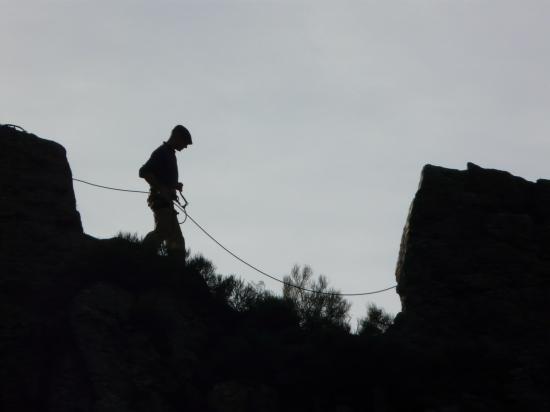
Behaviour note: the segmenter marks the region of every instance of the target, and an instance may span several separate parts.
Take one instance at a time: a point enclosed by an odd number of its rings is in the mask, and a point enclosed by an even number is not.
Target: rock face
[[[431,357],[460,359],[464,367],[504,368],[503,374],[508,374],[502,396],[528,410],[537,410],[548,383],[550,331],[550,181],[540,180],[534,183],[502,171],[483,169],[470,163],[464,172],[427,165],[423,170],[420,186],[412,204],[403,235],[396,275],[403,309],[397,327],[406,338]]]
[[[72,277],[68,268],[73,260],[76,246],[84,237],[79,214],[76,209],[70,169],[63,146],[5,126],[0,126],[0,360],[0,410],[40,410],[40,395],[44,390],[43,381],[50,377],[43,372],[50,367],[51,357],[57,345],[55,339],[67,336],[63,333],[58,334],[63,326],[59,321],[67,307],[66,302],[59,298],[67,292],[65,280]]]
[[[0,166],[1,170],[0,207],[0,221],[3,229],[1,243],[3,249],[11,244],[18,248],[33,242],[51,241],[63,236],[82,235],[83,232],[79,214],[76,209],[75,197],[73,189],[71,171],[67,161],[65,149],[57,143],[40,138],[34,135],[20,132],[10,127],[0,126]],[[34,236],[29,239],[28,234]]]
[[[204,278],[216,274],[206,260],[198,258],[182,266],[180,261],[147,252],[138,242],[120,238],[98,240],[85,235],[76,209],[70,169],[62,146],[10,128],[0,126],[0,389],[0,411],[163,412],[189,411],[212,412],[356,412],[549,410],[549,356],[550,182],[531,183],[506,173],[469,165],[467,172],[426,166],[405,230],[397,269],[398,289],[404,308],[386,335],[357,336],[322,324],[315,328],[303,329],[295,311],[282,298],[268,298],[242,312],[228,306],[223,289],[207,288]]]

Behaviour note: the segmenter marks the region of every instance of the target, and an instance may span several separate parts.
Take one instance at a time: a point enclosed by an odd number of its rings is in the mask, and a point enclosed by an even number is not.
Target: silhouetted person
[[[169,140],[165,142],[152,153],[149,159],[139,170],[139,176],[147,181],[150,186],[150,193],[148,197],[148,205],[153,210],[155,225],[154,230],[147,234],[144,240],[145,245],[158,250],[161,243],[165,241],[168,254],[173,255],[179,255],[185,257],[185,243],[177,217],[177,213],[174,208],[173,201],[177,199],[176,190],[182,191],[183,184],[178,181],[178,170],[175,150],[180,151],[192,144],[191,134],[183,125],[178,125],[172,130]]]

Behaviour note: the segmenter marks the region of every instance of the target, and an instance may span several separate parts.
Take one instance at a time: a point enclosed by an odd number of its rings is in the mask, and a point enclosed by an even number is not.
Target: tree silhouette
[[[368,304],[366,317],[359,319],[358,324],[357,334],[361,336],[377,336],[383,334],[393,324],[394,318],[391,314],[387,313],[383,309],[378,307],[374,304]]]
[[[305,265],[302,269],[299,265],[295,265],[292,269],[290,274],[284,277],[285,284],[283,287],[283,297],[293,302],[299,316],[301,325],[306,327],[321,324],[336,326],[349,330],[349,311],[351,304],[341,296],[337,294],[337,290],[328,287],[328,281],[326,277],[321,274],[316,281],[311,266]],[[314,292],[310,292],[302,289],[308,289]]]

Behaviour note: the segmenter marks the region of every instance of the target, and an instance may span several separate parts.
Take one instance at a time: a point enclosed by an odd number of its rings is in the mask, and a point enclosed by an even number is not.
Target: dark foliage
[[[264,290],[261,283],[256,285],[248,283],[234,275],[224,276],[217,273],[215,266],[201,255],[198,254],[188,259],[187,266],[190,270],[195,271],[201,275],[214,296],[223,301],[236,310],[241,312],[249,310],[263,301],[271,297],[271,293]]]
[[[358,327],[357,334],[361,336],[377,336],[386,332],[393,323],[394,317],[375,305],[370,303],[367,308],[367,313],[366,317],[360,318],[358,322]]]
[[[283,288],[283,296],[294,304],[299,315],[300,319],[301,325],[309,329],[315,327],[324,326],[341,328],[349,331],[349,311],[351,304],[341,296],[339,295],[337,290],[328,287],[328,281],[326,277],[321,274],[316,281],[314,278],[313,270],[307,265],[302,268],[296,264],[292,269],[290,275],[284,277],[285,284]]]

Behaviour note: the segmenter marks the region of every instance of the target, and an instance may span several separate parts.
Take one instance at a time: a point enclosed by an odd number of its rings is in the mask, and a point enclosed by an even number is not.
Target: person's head
[[[175,150],[181,151],[183,149],[192,144],[192,140],[190,132],[182,125],[178,125],[173,128],[169,140],[169,142]]]

